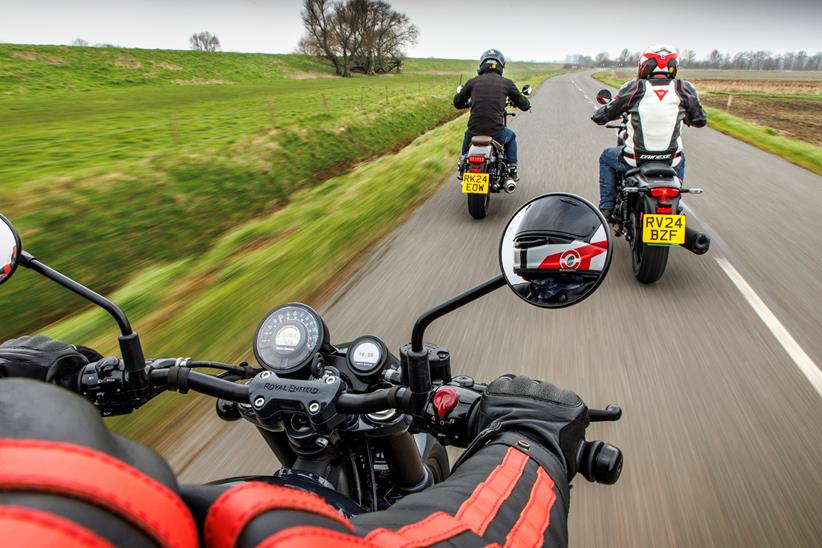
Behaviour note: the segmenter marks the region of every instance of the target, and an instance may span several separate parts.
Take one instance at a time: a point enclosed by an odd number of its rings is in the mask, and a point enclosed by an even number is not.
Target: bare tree
[[[304,0],[302,17],[306,32],[299,44],[298,50],[306,54],[324,57],[334,66],[337,74],[348,77],[354,72],[372,74],[400,70],[405,53],[405,48],[416,43],[419,32],[406,15],[395,11],[384,0],[348,0],[332,3],[328,0]]]
[[[611,65],[611,61],[608,52],[601,52],[596,55],[595,59],[595,63],[597,67],[606,67]]]
[[[81,47],[89,47],[89,42],[81,38],[77,38],[72,42],[71,46]]]
[[[696,58],[696,54],[694,50],[690,49],[683,49],[680,55],[680,59],[683,66],[690,66],[695,62]]]
[[[191,35],[189,39],[192,50],[212,52],[220,51],[221,47],[218,37],[207,31],[203,31],[192,35]]]
[[[301,14],[306,31],[306,35],[302,38],[298,47],[301,52],[311,55],[325,57],[333,64],[337,75],[342,75],[342,67],[337,57],[336,46],[332,27],[334,15],[331,4],[328,0],[305,0],[304,8]]]

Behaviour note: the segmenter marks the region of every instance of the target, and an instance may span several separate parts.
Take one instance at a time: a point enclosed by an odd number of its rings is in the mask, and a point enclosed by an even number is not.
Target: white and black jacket
[[[626,83],[611,102],[598,109],[592,117],[593,121],[601,125],[618,118],[625,112],[629,115],[626,143],[622,157],[628,165],[635,166],[644,161],[666,161],[675,166],[679,164],[683,147],[681,136],[682,122],[694,127],[706,126],[707,116],[701,105],[696,91],[690,82],[682,80],[666,79],[633,80]]]

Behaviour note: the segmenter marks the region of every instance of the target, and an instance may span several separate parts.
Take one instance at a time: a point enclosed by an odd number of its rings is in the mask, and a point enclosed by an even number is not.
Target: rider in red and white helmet
[[[637,79],[627,82],[612,101],[598,109],[591,118],[596,124],[603,125],[627,113],[629,117],[625,147],[606,148],[600,157],[600,208],[608,219],[613,209],[616,196],[617,172],[624,172],[646,161],[668,162],[675,168],[680,179],[684,179],[685,158],[681,136],[682,122],[694,127],[706,126],[707,116],[701,105],[696,91],[690,82],[676,79],[679,57],[677,49],[669,45],[656,45],[646,49],[639,58]]]

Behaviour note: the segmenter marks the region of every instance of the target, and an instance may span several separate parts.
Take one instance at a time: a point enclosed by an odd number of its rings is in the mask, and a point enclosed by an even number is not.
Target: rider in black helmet
[[[502,76],[506,61],[504,56],[499,50],[491,49],[482,54],[477,76],[468,81],[454,97],[454,106],[459,109],[471,107],[471,113],[462,149],[463,156],[468,152],[472,136],[479,135],[487,135],[504,145],[506,157],[509,163],[510,174],[514,180],[518,180],[516,134],[505,126],[505,114],[506,100],[510,99],[514,106],[524,111],[530,110],[530,103],[511,80]]]

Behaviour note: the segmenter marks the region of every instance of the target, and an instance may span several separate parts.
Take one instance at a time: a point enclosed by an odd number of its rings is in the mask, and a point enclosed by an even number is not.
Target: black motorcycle
[[[458,167],[458,178],[461,182],[461,192],[467,195],[468,209],[471,216],[477,220],[486,217],[492,193],[498,193],[503,189],[507,194],[515,191],[517,187],[516,181],[509,176],[509,165],[504,153],[504,146],[489,136],[477,135],[472,137],[471,144],[467,155],[460,160]],[[507,100],[504,121],[505,127],[509,117],[515,117],[517,113],[506,109],[513,105]],[[530,96],[532,92],[532,87],[527,85],[522,88],[523,95]],[[458,86],[457,93],[461,92],[462,86]]]
[[[444,445],[467,446],[470,441],[467,417],[486,386],[465,375],[452,376],[449,350],[423,340],[429,323],[507,284],[501,274],[424,313],[415,323],[410,343],[401,348],[397,359],[376,336],[361,336],[349,344],[332,345],[329,329],[319,314],[304,304],[296,303],[275,307],[260,323],[253,340],[254,353],[261,368],[179,358],[145,359],[140,341],[123,311],[110,301],[40,262],[21,247],[19,236],[6,218],[0,216],[0,284],[10,279],[18,265],[32,270],[105,309],[119,325],[122,358],[109,357],[88,365],[68,382],[62,382],[87,399],[105,416],[128,414],[165,391],[197,392],[217,398],[216,413],[226,421],[245,419],[255,425],[283,467],[272,476],[230,478],[216,483],[258,481],[298,488],[317,494],[347,516],[385,508],[402,498],[444,480],[451,471]],[[618,449],[601,441],[590,441],[579,448],[579,471],[589,480],[612,485],[621,473],[622,455]],[[604,410],[589,410],[590,421],[618,420],[622,411],[613,404]],[[201,372],[200,368],[221,373]]]
[[[687,219],[680,201],[683,194],[703,194],[702,188],[685,188],[671,165],[671,154],[659,154],[660,158],[638,159],[638,166],[623,173],[618,173],[617,196],[612,216],[615,221],[615,232],[617,236],[624,235],[631,248],[633,273],[637,280],[645,285],[660,280],[665,271],[671,245],[680,245],[698,255],[706,254],[710,246],[710,237],[687,226]],[[627,136],[628,115],[624,114],[620,124],[609,124],[604,127],[618,130],[617,145],[623,147]],[[606,104],[613,98],[608,90],[601,90],[597,95],[597,101],[601,104]]]

